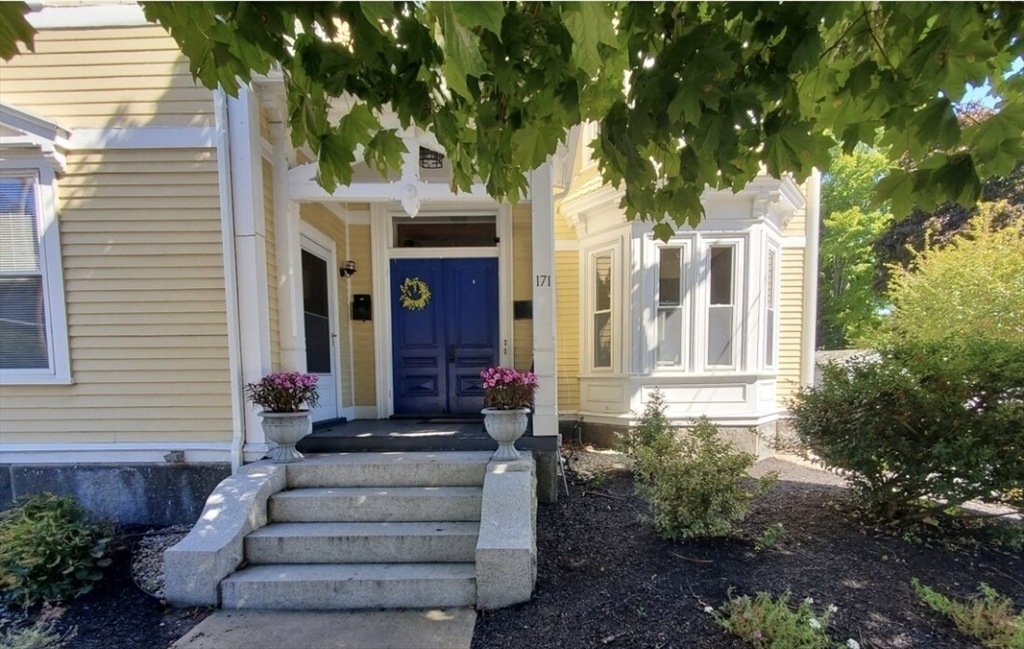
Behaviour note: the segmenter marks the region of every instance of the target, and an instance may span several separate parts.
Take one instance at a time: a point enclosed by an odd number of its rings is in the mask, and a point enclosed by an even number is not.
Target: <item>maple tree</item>
[[[1014,60],[1024,55],[1024,3],[885,3],[367,2],[141,2],[147,17],[164,26],[190,60],[192,72],[205,86],[235,92],[239,84],[278,67],[284,76],[293,144],[308,144],[318,157],[320,183],[329,190],[348,181],[360,146],[366,163],[382,171],[400,166],[404,147],[397,129],[380,124],[383,111],[393,111],[403,127],[414,125],[434,134],[452,165],[454,186],[466,190],[479,178],[494,198],[515,200],[528,189],[527,173],[553,154],[569,128],[587,119],[601,122],[594,148],[604,180],[623,188],[626,216],[653,219],[658,236],[667,237],[677,225],[698,223],[704,212],[699,197],[706,187],[740,189],[763,169],[775,177],[791,172],[800,182],[816,167],[827,169],[835,140],[848,153],[883,132],[881,144],[896,164],[877,187],[876,201],[889,200],[895,213],[907,214],[915,203],[928,210],[947,200],[970,204],[979,196],[984,178],[1011,172],[1024,133],[1024,74],[1010,72]],[[990,120],[963,128],[956,118],[956,105],[967,87],[988,81],[1001,101]],[[0,54],[9,59],[18,41],[31,44],[31,29],[22,17],[24,3],[1,3]],[[361,100],[337,122],[329,120],[330,99],[345,96]]]

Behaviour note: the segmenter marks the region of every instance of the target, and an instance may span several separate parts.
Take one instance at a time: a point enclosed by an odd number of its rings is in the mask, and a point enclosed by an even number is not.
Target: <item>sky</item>
[[[994,108],[998,99],[990,93],[992,87],[986,82],[985,84],[976,88],[968,84],[968,90],[961,101],[963,104],[977,102],[988,108]],[[1010,74],[1020,73],[1024,68],[1024,59],[1018,58],[1013,62]]]

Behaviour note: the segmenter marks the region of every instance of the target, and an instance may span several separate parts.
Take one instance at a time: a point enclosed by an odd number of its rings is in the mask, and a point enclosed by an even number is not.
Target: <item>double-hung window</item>
[[[708,249],[708,271],[707,344],[706,365],[711,368],[720,367],[734,367],[737,345],[735,339],[737,307],[736,273],[737,251],[734,245],[710,245]]]
[[[44,166],[22,170],[6,169],[0,176],[0,379],[5,383],[34,383],[69,382],[70,376],[57,225],[53,193],[52,169]]]
[[[591,269],[593,281],[593,291],[591,305],[592,368],[596,370],[609,370],[613,368],[613,349],[614,337],[613,298],[614,294],[613,285],[613,254],[611,250],[599,252],[591,256]]]
[[[657,313],[657,357],[656,361],[658,366],[679,368],[687,366],[688,348],[687,286],[689,255],[689,245],[685,245],[658,248]]]
[[[779,300],[777,283],[779,274],[778,267],[778,254],[776,249],[770,247],[767,252],[766,259],[765,310],[765,354],[764,359],[765,367],[772,368],[776,363],[776,346],[778,322],[778,300]]]

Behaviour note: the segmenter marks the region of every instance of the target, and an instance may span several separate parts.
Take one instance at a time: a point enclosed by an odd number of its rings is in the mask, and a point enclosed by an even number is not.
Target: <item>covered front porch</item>
[[[529,434],[520,446],[549,455],[539,463],[553,468],[558,436],[554,260],[554,202],[570,174],[568,154],[549,161],[531,173],[529,194],[515,205],[493,201],[479,182],[467,192],[452,192],[447,160],[432,136],[416,129],[398,129],[408,150],[402,168],[384,178],[361,162],[354,165],[352,182],[329,193],[317,184],[313,153],[290,145],[282,81],[268,77],[235,98],[220,95],[230,156],[221,162],[232,181],[229,211],[233,236],[224,244],[229,258],[228,301],[238,306],[229,326],[235,365],[235,466],[261,459],[268,449],[256,412],[244,402],[243,387],[274,371],[307,371],[318,374],[321,402],[313,414],[318,429],[302,446],[317,451],[493,448],[478,423],[466,423],[483,405],[479,372],[492,364],[534,371],[540,380]],[[420,300],[428,287],[429,302]]]

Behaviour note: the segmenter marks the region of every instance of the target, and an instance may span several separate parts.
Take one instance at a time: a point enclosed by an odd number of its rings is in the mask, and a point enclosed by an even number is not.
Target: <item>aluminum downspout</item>
[[[804,291],[803,302],[801,377],[801,385],[806,386],[813,385],[815,366],[819,251],[820,215],[820,197],[821,175],[819,170],[814,169],[807,185],[807,205],[805,217],[805,256],[803,280]]]
[[[214,93],[217,160],[225,282],[226,313],[228,341],[230,386],[232,406],[232,436],[230,452],[232,473],[237,472],[244,462],[243,452],[245,435],[244,394],[242,383],[238,295],[235,253],[234,210],[231,179],[231,170],[228,125],[227,96],[219,87]]]

